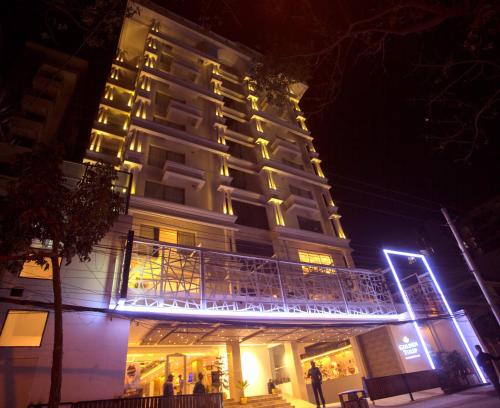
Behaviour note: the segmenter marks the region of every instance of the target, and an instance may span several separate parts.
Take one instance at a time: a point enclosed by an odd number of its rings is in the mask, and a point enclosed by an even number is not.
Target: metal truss
[[[255,312],[290,313],[300,315],[378,315],[397,314],[383,276],[367,270],[352,270],[330,266],[293,262],[194,248],[186,248],[170,244],[135,241],[133,246],[127,296],[124,304],[130,305],[191,310],[202,310],[236,312]]]

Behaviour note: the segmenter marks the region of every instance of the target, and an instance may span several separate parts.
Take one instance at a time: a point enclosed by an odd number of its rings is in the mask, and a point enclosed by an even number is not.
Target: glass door
[[[165,376],[167,379],[169,374],[173,375],[174,394],[186,394],[186,356],[177,352],[176,354],[170,354],[166,356]]]

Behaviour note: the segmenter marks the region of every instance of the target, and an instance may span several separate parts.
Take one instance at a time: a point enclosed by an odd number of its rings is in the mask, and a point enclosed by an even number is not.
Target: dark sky
[[[486,148],[476,154],[469,163],[457,162],[450,153],[434,151],[423,135],[427,132],[423,106],[415,101],[416,96],[434,84],[423,76],[412,74],[417,53],[423,48],[438,56],[463,43],[464,28],[458,22],[418,36],[409,36],[392,41],[386,51],[384,68],[377,59],[361,59],[346,66],[341,91],[334,103],[308,118],[308,124],[323,162],[323,168],[333,187],[333,197],[340,209],[345,230],[352,243],[357,266],[386,266],[379,250],[385,246],[410,249],[422,248],[421,234],[435,236],[437,230],[442,238],[450,235],[442,226],[443,220],[439,212],[440,202],[458,214],[499,193],[500,159],[497,138]],[[240,1],[236,0],[155,0],[159,4],[197,23],[203,14],[213,26],[213,31],[261,51],[277,44],[306,45],[315,40],[315,27],[307,21],[295,22],[295,1],[277,0]],[[44,30],[39,18],[43,15],[42,2],[22,0],[3,13],[2,34],[3,52],[28,37],[40,40],[40,32]],[[342,29],[352,16],[363,16],[370,5],[370,0],[310,0],[315,12],[325,17],[329,25]],[[84,49],[79,55],[90,60],[90,72],[98,91],[105,79],[114,51]],[[306,114],[317,110],[316,97],[331,67],[326,64],[318,69],[309,81],[310,88],[301,105]],[[461,261],[452,245],[448,250],[436,254],[435,262],[444,268]],[[59,36],[60,46],[74,51],[81,42],[81,34],[71,34],[71,30]],[[85,109],[91,122],[97,106]],[[498,134],[498,121],[491,134]],[[89,90],[89,101],[95,95]]]
[[[346,233],[352,241],[355,260],[359,266],[386,266],[379,250],[385,246],[412,249],[422,248],[422,234],[433,244],[437,234],[441,240],[449,237],[439,210],[441,203],[459,214],[471,207],[499,193],[500,159],[498,144],[494,143],[476,154],[469,163],[458,162],[452,152],[437,152],[423,136],[427,133],[424,105],[414,102],[421,89],[433,85],[424,75],[412,74],[417,53],[424,47],[431,51],[427,54],[439,56],[462,42],[466,28],[458,22],[418,36],[412,36],[390,42],[386,51],[384,68],[377,59],[361,60],[346,67],[340,94],[333,104],[317,114],[309,115],[308,124],[323,162],[323,168],[332,185],[333,198],[339,207]],[[259,0],[250,2],[212,2],[202,10],[209,15],[215,9],[222,24],[215,24],[213,31],[263,52],[271,45],[294,42],[306,44],[314,38],[314,27],[306,23],[296,24],[293,7],[296,2],[273,2]],[[351,15],[363,15],[363,9],[370,4],[365,1],[331,1],[315,0],[310,2],[316,12],[326,17],[329,23],[342,29]],[[309,81],[310,89],[303,100],[302,106],[305,113],[317,110],[316,95],[330,68],[326,63]],[[455,248],[447,242],[442,253],[436,253],[436,262],[445,268],[462,263]],[[190,0],[188,9],[182,2],[170,9],[194,21],[199,18],[200,8],[195,7],[196,2]]]

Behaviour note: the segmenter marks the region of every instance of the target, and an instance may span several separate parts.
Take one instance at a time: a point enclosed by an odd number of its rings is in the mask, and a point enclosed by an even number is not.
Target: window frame
[[[1,337],[7,321],[10,312],[15,311],[28,312],[45,313],[45,320],[42,332],[40,336],[40,340],[39,345],[35,346],[9,346],[0,344],[0,348],[38,348],[42,347],[42,343],[44,338],[47,327],[50,312],[46,310],[34,309],[20,309],[10,308],[6,310],[5,317],[3,320],[0,330],[0,337]]]

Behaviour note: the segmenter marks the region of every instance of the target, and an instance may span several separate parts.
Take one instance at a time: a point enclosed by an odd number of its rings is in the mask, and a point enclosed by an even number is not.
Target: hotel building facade
[[[448,336],[450,322],[433,329],[410,323],[390,325],[412,317],[403,298],[394,297],[383,274],[354,267],[351,250],[317,152],[299,102],[307,88],[303,83],[291,86],[286,107],[273,106],[257,93],[250,72],[259,55],[246,47],[216,35],[149,2],[140,1],[138,14],[125,18],[116,55],[102,98],[84,162],[105,161],[130,174],[127,190],[130,195],[127,214],[122,215],[104,241],[97,246],[89,264],[76,261],[63,268],[63,303],[88,308],[64,312],[63,401],[107,399],[128,395],[160,396],[166,373],[175,374],[177,391],[190,394],[198,373],[203,373],[206,387],[237,400],[240,396],[239,381],[248,380],[247,397],[267,394],[267,381],[272,378],[284,397],[313,401],[311,386],[305,374],[314,358],[325,376],[324,388],[328,401],[336,401],[338,392],[361,387],[361,378],[433,368],[430,351],[461,348],[458,337]],[[52,345],[52,314],[41,307],[28,307],[30,299],[51,301],[50,271],[41,271],[27,264],[19,276],[3,276],[4,285],[23,289],[24,305],[1,304],[3,327],[0,339],[2,363],[3,401],[16,408],[47,401]],[[426,309],[418,312],[421,317],[431,313]]]

